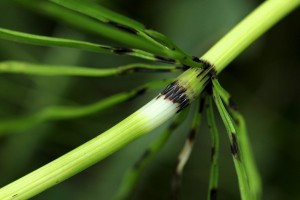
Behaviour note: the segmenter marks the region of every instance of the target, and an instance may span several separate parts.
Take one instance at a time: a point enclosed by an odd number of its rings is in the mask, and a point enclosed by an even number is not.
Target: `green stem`
[[[154,61],[162,61],[153,54],[139,49],[124,48],[122,47],[114,47],[105,45],[82,41],[60,38],[53,37],[43,36],[27,33],[0,28],[0,38],[13,41],[42,46],[63,47],[70,48],[74,48],[93,52],[102,53],[109,53],[117,55],[128,55],[137,57]],[[170,63],[176,63],[175,60]]]
[[[197,76],[203,69],[189,69],[178,77],[177,81],[167,87],[165,91],[140,109],[110,129],[93,139],[70,152],[44,166],[0,189],[0,199],[27,199],[65,180],[96,163],[118,150],[129,143],[154,129],[172,117],[189,103],[196,99],[206,85],[208,77]],[[300,3],[300,0],[268,0],[251,14],[226,36],[215,46],[205,54],[202,58],[214,64],[218,73],[243,50],[258,37],[280,19],[297,7]],[[177,97],[176,102],[168,101],[174,97]],[[174,95],[179,91],[182,93],[178,96]]]
[[[245,49],[264,33],[293,10],[297,8],[300,4],[300,0],[267,0],[260,6],[251,13],[243,20],[238,24],[220,40],[207,52],[200,58],[209,62],[214,65],[218,73],[220,72],[234,59]]]
[[[75,66],[55,65],[36,64],[24,62],[16,61],[5,61],[0,63],[0,73],[9,73],[24,74],[48,76],[77,76],[100,77],[104,77],[122,75],[131,73],[136,72],[172,72],[179,71],[183,67],[176,66],[158,65],[154,65],[139,63],[132,64],[120,66],[113,68],[91,68]]]

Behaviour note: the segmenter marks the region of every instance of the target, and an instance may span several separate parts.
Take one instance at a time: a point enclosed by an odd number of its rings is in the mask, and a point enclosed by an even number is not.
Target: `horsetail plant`
[[[201,57],[195,57],[188,55],[178,48],[170,39],[158,32],[146,29],[144,25],[131,19],[109,10],[91,1],[69,0],[51,0],[42,2],[35,0],[26,1],[14,0],[18,3],[31,9],[39,9],[44,14],[76,26],[80,28],[114,40],[127,46],[112,46],[77,40],[38,35],[0,28],[0,38],[12,41],[35,45],[71,48],[94,52],[135,57],[164,64],[165,65],[142,64],[132,64],[111,69],[93,69],[76,66],[53,66],[42,64],[36,64],[19,61],[4,61],[0,63],[0,73],[6,73],[45,76],[77,76],[100,77],[114,76],[140,72],[168,72],[185,71],[175,79],[151,82],[130,91],[114,95],[93,104],[79,107],[63,106],[56,106],[48,108],[32,115],[0,122],[0,136],[11,130],[28,128],[42,122],[53,120],[70,119],[90,115],[133,98],[147,91],[167,85],[164,89],[147,104],[114,126],[103,133],[66,154],[0,189],[0,199],[28,199],[65,180],[91,166],[138,138],[148,133],[179,113],[171,124],[149,148],[127,173],[115,198],[120,199],[125,199],[129,197],[136,186],[144,168],[160,149],[164,146],[171,134],[183,121],[187,112],[185,109],[202,95],[195,109],[191,128],[188,132],[188,138],[179,156],[172,182],[171,193],[171,199],[178,199],[182,173],[193,147],[195,135],[198,130],[202,115],[206,107],[207,119],[212,138],[212,155],[208,199],[216,199],[218,188],[218,172],[219,138],[214,115],[213,106],[214,101],[229,136],[230,145],[240,190],[241,199],[245,200],[260,199],[261,191],[261,182],[254,161],[246,131],[245,122],[241,114],[236,110],[228,92],[223,89],[217,79],[218,74],[247,47],[277,22],[300,5],[300,0],[268,0],[261,5],[251,13]],[[70,20],[70,15],[80,23]]]

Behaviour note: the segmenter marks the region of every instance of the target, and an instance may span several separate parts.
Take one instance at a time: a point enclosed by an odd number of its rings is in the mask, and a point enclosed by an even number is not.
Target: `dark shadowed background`
[[[258,40],[223,71],[219,77],[221,83],[231,94],[246,119],[251,140],[259,170],[263,179],[264,199],[278,200],[283,199],[300,199],[299,185],[300,173],[300,89],[299,84],[300,78],[300,28],[299,24],[300,14],[299,10],[289,15]],[[101,4],[144,23],[147,27],[157,30],[167,35],[180,47],[191,55],[200,56],[238,22],[263,1],[259,0],[167,0],[163,1],[153,0],[141,0],[119,1],[99,0]],[[99,134],[131,113],[151,99],[158,91],[143,96],[91,116],[72,120],[54,121],[41,124],[29,129],[0,134],[0,186],[4,185],[47,163]],[[177,77],[173,74],[133,74],[125,76],[108,78],[48,77],[0,74],[0,120],[17,117],[36,112],[50,105],[82,105],[94,102],[109,95],[130,89],[148,81],[169,77]],[[83,172],[35,197],[32,199],[111,199],[118,188],[122,175],[142,153],[149,143],[158,136],[163,127],[134,142],[108,158]],[[93,53],[89,53],[72,49],[39,47],[0,40],[0,61],[15,60],[53,64],[78,65],[100,68],[142,61],[138,59]],[[21,6],[15,1],[2,1],[0,3],[0,27],[44,35],[71,38],[110,44],[111,42],[54,20],[39,13]],[[184,142],[190,122],[188,119],[186,124],[173,134],[171,139],[146,170],[135,192],[133,199],[151,200],[156,199],[169,199],[171,177],[176,161],[176,157]],[[210,137],[204,122],[195,147],[185,170],[180,196],[182,200],[206,199],[207,192],[210,154]],[[222,131],[219,199],[239,199],[237,182],[228,142],[224,129],[220,126]]]

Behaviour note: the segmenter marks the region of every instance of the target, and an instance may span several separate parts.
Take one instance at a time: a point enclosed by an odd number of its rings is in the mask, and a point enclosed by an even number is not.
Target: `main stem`
[[[300,0],[267,0],[251,13],[242,21],[238,24],[220,40],[208,51],[200,58],[207,61],[208,61],[215,66],[218,73],[221,71],[234,59],[245,49],[264,33],[293,10],[297,8],[300,4]]]
[[[200,68],[197,69],[193,68],[186,71],[182,74],[160,94],[147,104],[137,111],[110,129],[77,148],[42,167],[0,189],[0,200],[13,199],[27,199],[67,179],[103,159],[137,138],[149,132],[163,123],[189,104],[199,95],[207,83],[211,74],[211,70],[218,74],[236,57],[257,38],[300,4],[300,0],[268,0],[259,7],[233,29],[204,55],[201,58],[211,64],[208,69]],[[214,65],[214,69],[209,68]]]

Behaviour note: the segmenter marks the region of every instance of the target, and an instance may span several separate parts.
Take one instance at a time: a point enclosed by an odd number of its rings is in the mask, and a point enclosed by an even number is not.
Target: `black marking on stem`
[[[165,63],[171,63],[172,64],[176,62],[174,59],[164,57],[157,55],[153,56],[159,61]]]
[[[229,105],[231,109],[232,107],[232,109],[237,111],[238,110],[238,106],[237,105],[232,99],[233,98],[229,98]]]
[[[184,71],[188,70],[190,67],[190,66],[182,64],[184,65],[180,66],[180,70],[181,69]]]
[[[199,101],[199,110],[198,111],[200,114],[203,113],[204,109],[205,101],[203,97],[201,97]]]
[[[235,158],[239,159],[239,148],[237,138],[235,133],[231,133],[232,139],[231,150],[232,154]]]
[[[145,87],[142,88],[136,91],[136,95],[140,95],[144,94],[147,90],[147,88]]]
[[[148,149],[145,151],[144,152],[137,161],[134,165],[134,169],[139,169],[140,168],[142,164],[146,157],[147,158],[150,154],[151,153],[150,149]]]
[[[215,156],[216,150],[215,152],[215,148],[214,145],[211,149],[211,160],[212,162]]]
[[[186,88],[183,87],[179,85],[177,81],[175,81],[171,83],[161,92],[161,95],[165,95],[165,97],[164,98],[169,100],[175,103],[179,104],[177,108],[178,108],[177,113],[181,111],[183,109],[188,106],[190,102],[189,98],[186,93]],[[158,98],[161,96],[159,95],[157,98]]]
[[[158,99],[163,95],[160,94],[154,99]]]
[[[210,200],[217,200],[217,188],[211,188],[210,193]]]
[[[98,47],[102,48],[100,49],[110,50],[114,50],[116,48],[114,47],[102,45]]]
[[[194,128],[192,128],[188,136],[188,139],[190,143],[193,143],[195,139],[196,135],[196,129]]]
[[[192,60],[195,62],[201,63],[201,61],[198,57],[194,56],[192,56]]]
[[[240,124],[240,122],[238,118],[235,118],[234,120],[237,126],[241,125]]]
[[[172,132],[173,131],[177,128],[179,124],[174,122],[169,126],[169,130]]]
[[[200,71],[201,72],[197,74],[197,77],[202,76],[200,75],[204,74],[205,69],[204,71],[204,69]]]
[[[203,65],[205,69],[207,69],[212,67],[215,66],[208,61],[203,59],[199,59],[200,61]]]
[[[164,69],[158,69],[146,68],[138,66],[137,66],[133,68],[130,68],[126,69],[126,68],[121,70],[121,74],[134,73],[134,72],[139,73],[149,73],[164,72],[172,72],[174,68]]]
[[[135,35],[139,32],[133,28],[127,26],[113,21],[109,21],[107,22],[106,23],[115,27],[121,30],[131,34],[135,34]]]
[[[213,79],[217,78],[217,72],[213,64],[212,64],[208,61],[201,59],[198,60],[203,64],[203,69],[197,76],[197,77],[201,76],[204,72],[208,72],[207,73],[211,79]]]
[[[122,55],[133,52],[134,51],[130,48],[122,47],[115,47],[117,48],[113,48],[112,51],[117,54],[120,55]]]
[[[209,73],[208,73],[210,78],[213,79],[217,79],[217,72],[214,67],[210,69]]]
[[[209,81],[206,86],[205,89],[205,90],[209,95],[214,96],[212,95],[213,93],[213,89],[212,91],[213,85],[211,81]]]

